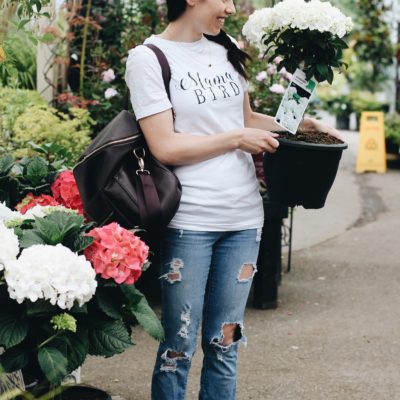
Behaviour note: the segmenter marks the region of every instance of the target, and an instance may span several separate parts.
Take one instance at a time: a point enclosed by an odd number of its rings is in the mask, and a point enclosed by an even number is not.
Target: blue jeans
[[[171,229],[167,229],[161,252],[162,322],[165,331],[165,340],[160,344],[153,373],[152,386],[152,400],[184,400],[190,364],[196,349],[196,338],[200,321],[202,319],[202,347],[204,355],[199,400],[234,400],[236,393],[236,365],[239,343],[246,340],[243,334],[243,317],[252,279],[256,270],[256,264],[261,233],[261,229],[254,229],[231,232],[206,232]]]

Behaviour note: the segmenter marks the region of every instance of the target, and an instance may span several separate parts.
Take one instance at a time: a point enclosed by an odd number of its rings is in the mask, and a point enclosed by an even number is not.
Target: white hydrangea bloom
[[[5,223],[12,219],[19,218],[21,217],[21,214],[19,212],[15,211],[13,211],[6,206],[5,203],[1,202],[0,203],[0,223],[3,222]]]
[[[19,252],[19,242],[17,237],[12,229],[8,229],[1,221],[0,223],[0,272],[4,269],[6,265],[12,261],[15,261]]]
[[[80,256],[61,244],[55,246],[47,245],[35,245],[23,250],[18,260],[8,262],[5,269],[5,276],[10,297],[20,303],[27,299],[34,302],[40,299],[48,300],[53,305],[57,305],[63,309],[69,309],[73,307],[75,300],[81,306],[92,298],[96,290],[97,284],[95,277],[95,272],[90,263],[84,256]]]
[[[351,18],[346,16],[337,8],[333,6],[328,2],[323,2],[319,0],[312,0],[308,3],[303,0],[283,0],[272,8],[265,8],[257,10],[251,15],[243,28],[243,34],[249,42],[258,46],[261,50],[265,50],[265,46],[260,42],[263,35],[277,29],[283,30],[290,28],[303,30],[307,29],[314,30],[321,32],[329,32],[341,38],[352,29],[353,25]]]

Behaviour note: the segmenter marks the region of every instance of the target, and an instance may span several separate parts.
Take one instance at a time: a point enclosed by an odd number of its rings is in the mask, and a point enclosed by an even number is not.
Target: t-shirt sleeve
[[[247,80],[241,75],[239,73],[239,79],[243,89],[245,92],[249,90],[249,84]],[[235,38],[230,35],[228,35],[232,42],[240,49],[240,48],[239,44]]]
[[[145,46],[141,45],[131,50],[127,60],[126,67],[125,80],[130,91],[130,97],[134,112],[137,120],[173,108],[166,92],[162,76],[161,67],[156,56],[153,51]]]

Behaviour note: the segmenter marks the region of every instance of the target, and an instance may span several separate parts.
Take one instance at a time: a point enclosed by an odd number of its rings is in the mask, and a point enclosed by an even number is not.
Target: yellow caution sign
[[[382,173],[386,172],[386,154],[384,132],[384,112],[362,112],[360,126],[360,139],[359,143],[356,167],[356,172],[359,173],[369,171]]]

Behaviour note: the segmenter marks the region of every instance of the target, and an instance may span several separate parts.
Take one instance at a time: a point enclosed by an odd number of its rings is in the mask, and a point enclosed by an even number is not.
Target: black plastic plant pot
[[[342,154],[342,151],[348,147],[346,143],[336,144],[320,144],[308,143],[301,141],[293,141],[283,138],[278,138],[280,145],[275,154],[265,153],[264,158],[264,168],[266,184],[269,197],[271,201],[279,203],[285,206],[292,207],[300,205],[307,209],[317,209],[321,208],[325,205],[325,201],[335,179]]]

